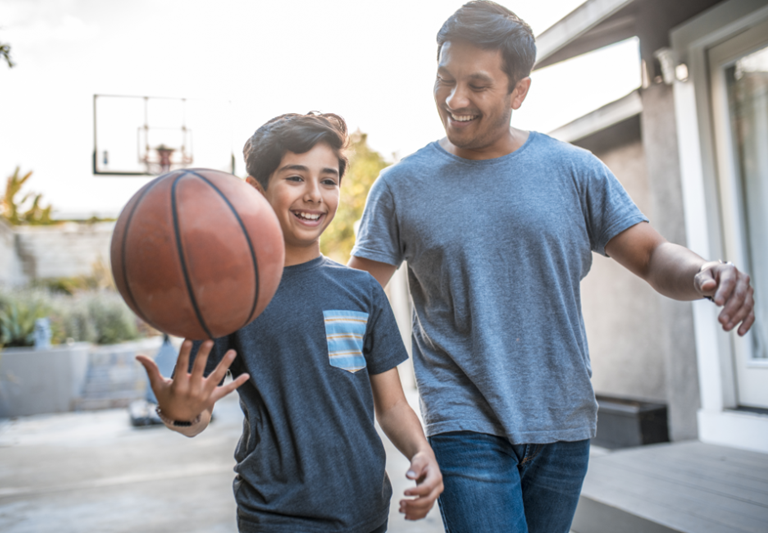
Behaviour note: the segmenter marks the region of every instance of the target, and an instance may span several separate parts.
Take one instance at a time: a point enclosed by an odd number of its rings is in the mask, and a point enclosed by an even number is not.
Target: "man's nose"
[[[452,89],[446,100],[446,105],[451,109],[456,110],[464,108],[469,106],[469,100],[467,96],[466,89],[465,87],[457,83]]]

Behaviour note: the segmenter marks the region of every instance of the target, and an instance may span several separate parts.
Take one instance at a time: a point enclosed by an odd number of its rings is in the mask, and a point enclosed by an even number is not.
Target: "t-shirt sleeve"
[[[356,242],[350,255],[398,266],[404,260],[404,247],[401,241],[395,208],[395,203],[391,191],[381,175],[374,183],[369,192],[357,235]]]
[[[582,194],[582,198],[591,247],[592,251],[606,255],[605,246],[611,239],[623,231],[641,222],[648,222],[648,218],[639,210],[618,180],[603,162],[596,157],[589,154],[589,164],[585,166],[585,173],[582,177],[584,186]]]
[[[409,358],[405,347],[391,307],[384,291],[376,280],[371,277],[372,304],[366,331],[363,351],[369,374],[378,374],[391,369]]]

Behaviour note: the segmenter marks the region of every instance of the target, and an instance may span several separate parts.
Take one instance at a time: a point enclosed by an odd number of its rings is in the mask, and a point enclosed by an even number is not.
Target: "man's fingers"
[[[754,322],[755,320],[755,316],[754,311],[751,311],[744,321],[742,323],[738,330],[738,334],[741,336],[745,335]]]
[[[695,282],[696,288],[701,295],[711,297],[715,294],[718,285],[712,273],[710,268],[699,273],[695,277]]]
[[[747,287],[746,295],[740,302],[741,294],[735,294],[727,304],[721,313],[719,319],[726,331],[730,331],[745,320],[753,311],[754,306],[753,291],[752,287]]]

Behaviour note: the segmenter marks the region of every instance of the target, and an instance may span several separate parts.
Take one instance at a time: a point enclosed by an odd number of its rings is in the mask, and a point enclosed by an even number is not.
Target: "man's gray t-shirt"
[[[591,370],[581,307],[580,282],[590,269],[593,251],[604,254],[607,241],[640,221],[647,221],[606,166],[589,152],[532,131],[524,145],[513,153],[491,160],[467,160],[448,153],[436,141],[381,173],[370,192],[352,255],[394,265],[407,261],[409,283],[414,306],[413,354],[427,435],[458,431],[471,431],[508,437],[514,443],[541,443],[587,439],[595,436],[597,407],[591,383]]]
[[[240,532],[371,532],[387,519],[392,488],[385,472],[385,451],[375,427],[370,375],[389,371],[408,357],[387,298],[377,281],[366,272],[350,269],[321,256],[307,263],[286,267],[276,294],[260,317],[231,335],[216,340],[205,371],[210,372],[230,348],[238,354],[231,368],[234,376],[247,372],[251,378],[237,390],[245,416],[243,432],[235,453],[237,477],[234,486]]]

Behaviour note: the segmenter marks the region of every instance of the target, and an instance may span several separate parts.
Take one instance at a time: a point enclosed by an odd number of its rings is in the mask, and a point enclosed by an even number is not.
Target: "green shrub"
[[[17,347],[34,346],[34,331],[36,319],[46,317],[50,312],[50,305],[46,298],[45,294],[38,290],[29,291],[4,290],[0,292],[0,346]]]
[[[48,317],[51,324],[52,344],[59,344],[67,342],[91,342],[99,344],[113,344],[157,333],[136,317],[116,292],[107,290],[80,291],[73,295],[41,289],[38,284],[38,288],[13,289],[4,289],[0,286],[0,346],[32,346],[34,342],[34,331],[35,319]]]

